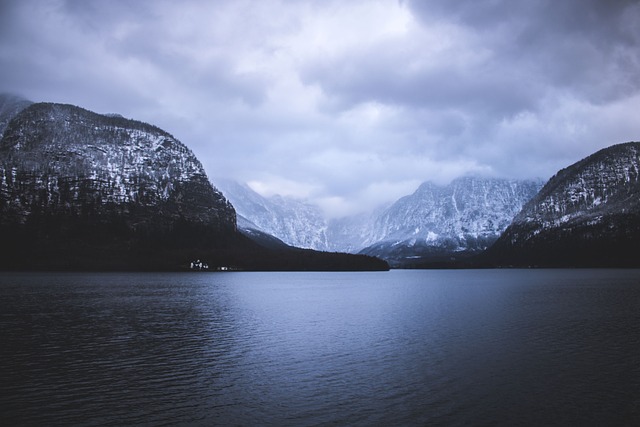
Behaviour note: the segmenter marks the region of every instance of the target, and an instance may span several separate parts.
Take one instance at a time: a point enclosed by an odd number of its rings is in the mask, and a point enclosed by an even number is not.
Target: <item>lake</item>
[[[436,270],[363,273],[0,273],[0,425],[155,425],[276,425],[280,426],[341,425],[640,425],[640,270]]]

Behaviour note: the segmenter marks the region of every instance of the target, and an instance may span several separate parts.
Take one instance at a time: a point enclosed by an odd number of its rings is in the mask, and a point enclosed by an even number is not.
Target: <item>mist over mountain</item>
[[[247,185],[230,179],[216,178],[214,183],[232,203],[238,214],[238,228],[247,234],[255,235],[259,233],[268,234],[288,245],[324,251],[332,251],[354,253],[363,248],[368,240],[375,217],[380,211],[341,218],[328,220],[318,205],[291,197],[276,196],[268,197],[262,196]]]
[[[214,183],[232,203],[238,214],[246,220],[240,223],[240,229],[260,231],[271,235],[292,246],[325,251],[333,249],[329,245],[326,234],[328,226],[320,207],[290,197],[276,196],[267,198],[262,196],[253,190],[247,185],[228,179],[218,178]]]
[[[527,203],[486,256],[493,264],[524,266],[534,265],[543,266],[640,266],[640,238],[640,142],[630,142],[603,149],[560,171],[548,181],[536,197]]]
[[[321,248],[364,254],[384,259],[394,267],[525,266],[640,266],[636,255],[640,249],[640,195],[638,180],[640,143],[626,143],[604,149],[559,172],[545,184],[540,180],[516,180],[476,177],[457,178],[446,186],[425,182],[413,193],[378,211],[345,218],[322,220],[319,209],[307,203],[285,198],[264,198],[246,186],[238,184],[238,205],[252,218],[243,227],[290,242],[322,242]],[[280,212],[288,210],[288,227],[279,227]],[[314,240],[311,236],[323,236]]]
[[[364,212],[359,214],[338,218],[333,218],[328,221],[327,235],[330,246],[335,250],[357,253],[371,243],[376,221],[381,214],[388,208],[389,204],[385,204],[369,212]]]
[[[323,218],[321,210],[314,205],[290,198],[275,197],[267,198],[261,196],[246,185],[227,180],[216,180],[216,184],[232,202],[239,214],[249,221],[241,227],[250,230],[254,230],[269,234],[289,244],[318,249],[361,253],[382,258],[397,266],[413,265],[420,262],[448,260],[452,257],[469,256],[483,251],[497,239],[525,203],[535,195],[542,185],[541,181],[526,181],[473,177],[458,178],[444,187],[426,181],[411,195],[405,196],[390,206],[381,208],[373,212],[343,218],[327,220]]]
[[[16,95],[6,94],[0,94],[0,140],[8,124],[11,120],[23,110],[33,103],[32,102]]]

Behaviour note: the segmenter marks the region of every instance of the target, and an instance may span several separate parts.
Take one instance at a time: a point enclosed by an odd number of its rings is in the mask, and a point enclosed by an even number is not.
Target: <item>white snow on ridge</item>
[[[233,205],[238,215],[244,217],[261,231],[275,237],[292,246],[326,251],[330,250],[326,234],[328,223],[324,218],[319,207],[310,204],[293,198],[278,196],[266,198],[258,194],[246,185],[231,180],[221,179],[216,179],[213,183]]]
[[[535,195],[542,185],[541,181],[523,181],[477,178],[460,178],[445,187],[426,182],[413,194],[402,198],[384,210],[372,214],[329,221],[324,219],[319,207],[294,199],[279,197],[264,198],[245,185],[223,179],[213,182],[235,207],[238,214],[246,218],[262,231],[272,235],[290,245],[321,250],[356,252],[368,246],[387,240],[390,244],[413,246],[423,242],[429,245],[438,246],[452,240],[457,242],[458,250],[464,250],[468,243],[480,239],[495,239],[504,230],[526,202]]]

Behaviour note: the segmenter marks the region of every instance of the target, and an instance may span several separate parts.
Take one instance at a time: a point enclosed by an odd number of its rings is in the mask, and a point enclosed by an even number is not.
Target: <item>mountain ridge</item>
[[[249,223],[244,225],[246,229],[269,234],[289,244],[316,244],[315,249],[345,251],[381,257],[399,266],[409,263],[414,264],[426,258],[431,259],[447,259],[453,256],[468,256],[483,250],[496,240],[525,202],[532,198],[543,183],[539,180],[514,180],[480,177],[460,177],[444,187],[427,181],[422,184],[411,194],[401,198],[394,203],[370,213],[330,220],[322,219],[319,207],[289,198],[276,197],[264,198],[246,185],[229,180],[217,179],[216,183],[233,203],[240,215],[246,217]],[[287,220],[287,227],[282,226],[282,220]]]
[[[240,216],[247,220],[240,227],[245,230],[251,230],[269,234],[291,246],[322,251],[340,250],[329,245],[326,234],[328,226],[319,207],[301,200],[277,195],[270,197],[261,196],[247,185],[230,179],[217,178],[214,183],[231,202]]]
[[[421,263],[465,258],[483,251],[497,239],[525,203],[535,195],[542,185],[541,180],[518,180],[499,178],[466,176],[455,179],[446,185],[438,185],[428,181],[421,184],[415,192],[398,200],[377,218],[372,235],[373,244],[361,250],[360,253],[382,257],[395,266],[415,266]]]
[[[629,142],[614,145],[596,152],[560,171],[552,177],[536,196],[524,207],[486,256],[493,263],[521,266],[529,265],[544,266],[640,266],[637,256],[640,239],[640,142]]]
[[[48,103],[33,103],[21,111],[8,123],[0,143],[0,228],[7,247],[3,247],[1,264],[6,268],[68,268],[143,269],[166,268],[165,263],[175,265],[178,252],[184,252],[190,239],[194,248],[205,248],[209,239],[232,241],[236,228],[234,209],[210,184],[201,164],[189,149],[168,133],[146,123],[113,116],[104,116],[73,105]]]
[[[102,115],[69,104],[37,103],[25,108],[7,127],[0,143],[0,150],[3,154],[2,188],[6,192],[15,179],[24,190],[34,189],[32,193],[23,191],[20,195],[14,191],[9,197],[22,202],[4,206],[3,217],[9,212],[26,215],[38,204],[56,208],[79,211],[99,205],[127,209],[128,204],[135,203],[144,207],[165,209],[165,214],[174,217],[193,215],[212,224],[231,230],[235,230],[235,213],[232,207],[208,181],[202,165],[188,148],[168,133],[154,126],[134,120]],[[70,200],[61,203],[62,192],[68,191],[67,184],[78,187]],[[191,187],[187,193],[175,191],[185,185]]]

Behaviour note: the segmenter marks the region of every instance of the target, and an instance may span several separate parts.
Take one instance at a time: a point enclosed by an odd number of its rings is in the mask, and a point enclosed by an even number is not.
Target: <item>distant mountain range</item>
[[[376,212],[327,221],[323,220],[318,207],[290,198],[263,198],[245,185],[226,183],[221,187],[246,221],[241,225],[245,230],[274,236],[287,244],[364,254],[385,259],[392,267],[411,268],[449,267],[526,266],[640,266],[640,234],[639,143],[632,142],[613,146],[598,152],[559,172],[545,184],[539,180],[515,180],[475,177],[460,177],[444,187],[426,181],[415,192]]]
[[[274,197],[265,199],[247,186],[226,180],[220,180],[215,183],[235,207],[240,217],[247,219],[240,228],[271,234],[289,245],[325,250],[332,250],[366,254],[383,258],[395,266],[407,266],[432,261],[439,261],[468,256],[482,252],[495,241],[525,203],[535,195],[542,186],[542,181],[522,181],[490,178],[467,177],[456,179],[445,187],[425,182],[411,195],[402,198],[387,208],[373,213],[327,221],[323,217],[320,208],[291,198]]]
[[[213,266],[232,266],[244,269],[310,270],[385,269],[387,264],[372,257],[321,253],[286,246],[266,247],[237,232],[237,223],[235,209],[209,181],[201,164],[189,149],[170,134],[154,126],[115,115],[100,115],[75,106],[45,103],[30,103],[15,97],[3,96],[0,100],[0,222],[0,269],[80,269],[173,270],[189,265],[191,259],[203,259]]]

